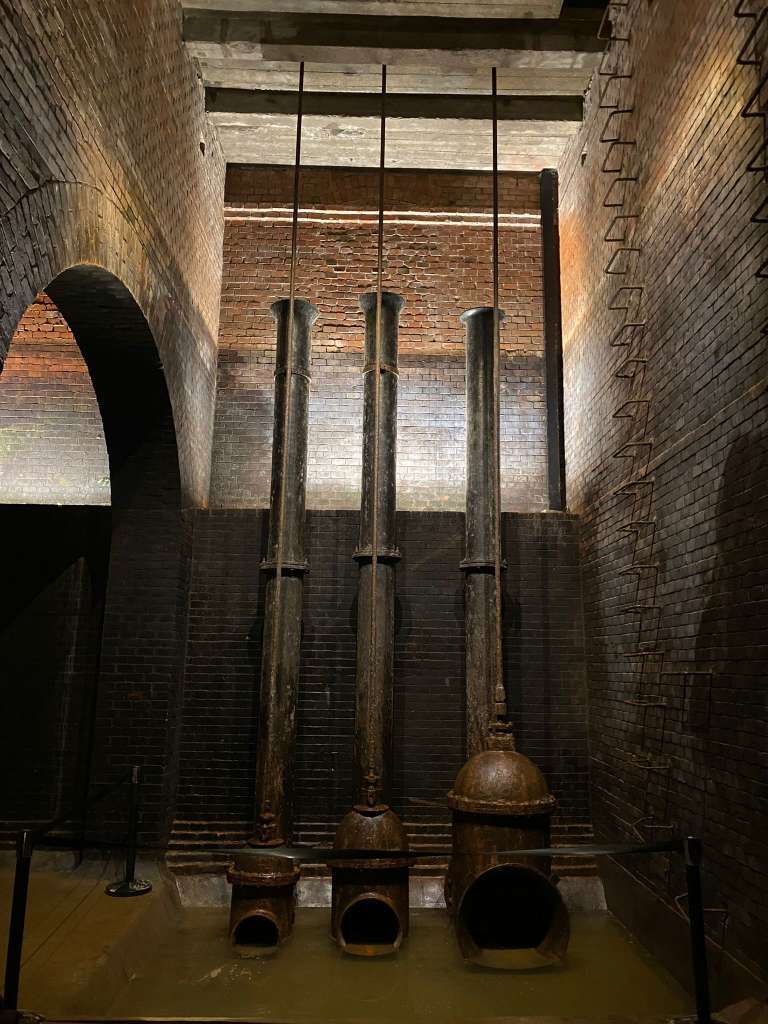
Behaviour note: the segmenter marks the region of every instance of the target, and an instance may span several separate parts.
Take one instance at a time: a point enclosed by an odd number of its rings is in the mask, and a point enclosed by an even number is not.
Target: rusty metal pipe
[[[539,769],[515,748],[513,735],[506,719],[506,696],[497,633],[500,613],[496,575],[500,568],[498,488],[498,425],[495,365],[496,327],[504,312],[481,306],[461,315],[466,327],[467,471],[465,560],[460,564],[465,574],[467,760],[447,798],[453,813],[452,852],[445,884],[446,903],[452,916],[459,945],[465,960],[488,967],[527,969],[559,962],[564,958],[569,936],[569,916],[556,886],[552,884],[549,862],[514,854],[518,850],[550,846],[550,821],[555,802]]]
[[[359,299],[366,318],[364,368],[363,465],[359,544],[354,556],[359,565],[355,748],[355,782],[358,802],[341,822],[334,841],[336,849],[407,850],[407,839],[399,818],[388,806],[390,780],[394,633],[395,566],[400,557],[395,543],[396,483],[397,343],[398,319],[405,300],[395,293],[382,292],[379,312],[377,293],[366,293]],[[408,863],[401,858],[397,861],[363,860],[332,867],[332,937],[348,953],[367,957],[396,952],[408,930]]]
[[[227,872],[227,878],[232,886],[229,932],[232,945],[237,954],[248,957],[265,956],[274,954],[291,933],[295,915],[295,887],[300,871],[290,858],[243,853],[236,855]]]
[[[466,472],[465,557],[461,564],[465,577],[465,664],[467,753],[470,757],[484,749],[493,718],[497,681],[495,626],[497,614],[495,573],[497,508],[494,469],[496,424],[494,402],[494,311],[492,307],[477,307],[462,314],[460,318],[466,328]],[[498,321],[504,321],[504,311],[498,310]]]
[[[250,845],[267,848],[292,841],[292,803],[291,780],[295,742],[295,715],[299,670],[303,577],[308,568],[305,555],[305,505],[311,345],[310,330],[318,315],[316,307],[305,299],[295,299],[292,318],[290,314],[290,300],[280,299],[270,307],[277,324],[274,424],[268,550],[261,569],[267,573],[255,790],[256,827]],[[289,344],[288,331],[291,324],[293,337]]]

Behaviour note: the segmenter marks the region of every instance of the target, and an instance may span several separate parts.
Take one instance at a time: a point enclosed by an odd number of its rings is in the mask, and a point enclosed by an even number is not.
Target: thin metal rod
[[[387,66],[383,64],[381,70],[380,142],[378,189],[378,218],[375,341],[374,365],[373,448],[371,546],[370,654],[369,661],[369,678],[373,679],[376,673],[377,649],[377,575],[379,531],[378,511],[379,503],[379,448],[380,414],[382,301],[383,279],[384,217],[386,142],[386,110]],[[373,713],[372,702],[369,702],[366,712],[370,717]],[[384,780],[377,780],[380,791]],[[369,736],[373,723],[369,717]]]
[[[493,292],[493,346],[494,446],[493,459],[494,513],[494,538],[495,542],[494,561],[495,595],[495,648],[496,676],[494,700],[495,704],[495,719],[497,723],[506,721],[507,705],[503,674],[502,630],[501,486],[500,431],[501,426],[500,407],[500,357],[499,278],[499,200],[498,177],[498,117],[497,70],[494,66],[491,71],[492,99],[492,197],[493,229],[492,252]]]
[[[289,313],[288,317],[285,392],[283,423],[283,435],[284,439],[280,479],[280,497],[278,511],[275,591],[272,639],[272,650],[277,652],[282,618],[281,598],[284,552],[284,534],[286,483],[288,464],[292,382],[294,316],[298,238],[299,193],[300,179],[304,86],[304,61],[299,66],[295,152],[294,167],[291,248],[291,257],[289,277]],[[271,661],[271,678],[267,684],[274,689],[280,659],[274,656]],[[275,808],[259,808],[262,813],[270,810],[274,812]]]
[[[711,1003],[709,983],[701,874],[702,844],[700,839],[693,837],[687,837],[684,843],[688,900],[688,912],[690,931],[692,963],[696,1003],[696,1014],[697,1024],[711,1024]]]
[[[3,999],[0,1005],[4,1010],[17,1010],[18,1002],[27,901],[33,845],[32,830],[24,830],[17,836],[16,864],[11,909],[5,970]]]

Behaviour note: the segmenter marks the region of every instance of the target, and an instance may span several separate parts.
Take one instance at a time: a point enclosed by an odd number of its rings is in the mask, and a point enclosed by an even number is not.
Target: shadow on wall
[[[765,784],[758,781],[765,773],[765,733],[768,714],[768,656],[765,635],[768,600],[765,581],[768,575],[768,433],[763,430],[739,436],[730,447],[721,478],[716,507],[716,560],[695,647],[696,673],[690,681],[685,709],[691,741],[691,755],[703,782],[704,794],[697,807],[701,832],[711,852],[705,874],[719,891],[714,897],[714,905],[744,900],[740,893],[760,882],[754,870],[756,858],[763,857],[768,836]],[[768,963],[768,937],[756,917],[739,937],[739,942],[758,965]],[[734,817],[748,823],[734,832],[732,825]],[[738,914],[751,913],[749,906],[742,905]]]
[[[150,328],[135,300],[117,277],[94,265],[79,265],[60,274],[45,290],[74,336],[88,370],[98,404],[109,463],[112,511],[54,505],[60,494],[40,492],[37,504],[7,510],[8,531],[15,548],[5,563],[12,571],[4,573],[0,648],[4,670],[0,684],[10,749],[17,751],[6,775],[9,804],[0,808],[0,817],[35,820],[59,812],[91,774],[94,781],[110,781],[132,764],[147,765],[148,820],[158,826],[173,781],[171,745],[179,687],[184,635],[185,532],[181,509],[179,465],[173,416],[163,369]],[[76,473],[79,438],[77,416],[58,420]],[[43,434],[48,421],[42,409],[39,422],[26,423]],[[73,403],[64,379],[59,398]],[[32,449],[47,458],[44,444]],[[101,682],[96,697],[96,665]],[[0,503],[9,500],[0,487]]]

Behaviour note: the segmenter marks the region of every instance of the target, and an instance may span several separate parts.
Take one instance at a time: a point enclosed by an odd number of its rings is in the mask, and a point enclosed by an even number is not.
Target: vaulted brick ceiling
[[[503,4],[490,0],[476,0],[471,4],[435,0],[182,0],[186,46],[197,60],[207,91],[207,107],[230,162],[289,164],[294,160],[296,95],[299,61],[306,62],[302,161],[315,166],[374,166],[378,163],[381,65],[387,63],[387,166],[404,168],[489,169],[491,165],[490,68],[498,68],[499,161],[502,170],[535,170],[554,165],[581,123],[583,93],[600,58],[604,43],[597,37],[604,9],[575,0],[524,0]]]

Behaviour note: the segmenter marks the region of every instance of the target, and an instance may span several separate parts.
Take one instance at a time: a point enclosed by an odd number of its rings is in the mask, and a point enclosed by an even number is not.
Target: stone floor
[[[87,861],[78,871],[55,869],[41,860],[32,876],[21,1000],[25,1008],[52,1018],[208,1018],[303,1024],[392,1024],[407,1021],[442,1024],[498,1024],[536,1017],[537,1024],[558,1019],[599,1021],[668,1019],[691,1013],[690,999],[669,975],[606,912],[575,912],[568,962],[566,967],[512,974],[467,967],[460,958],[447,917],[442,910],[419,909],[412,912],[410,937],[398,956],[371,961],[344,956],[328,939],[328,911],[301,907],[293,937],[278,955],[264,960],[243,960],[233,957],[226,938],[227,907],[180,908],[173,889],[154,866],[143,866],[141,873],[153,875],[154,893],[137,899],[109,899],[103,889],[120,871],[107,861]],[[1,920],[8,917],[11,865],[0,873]]]

